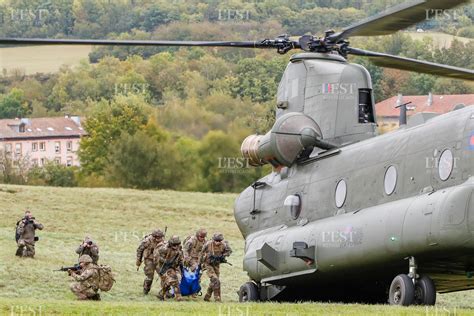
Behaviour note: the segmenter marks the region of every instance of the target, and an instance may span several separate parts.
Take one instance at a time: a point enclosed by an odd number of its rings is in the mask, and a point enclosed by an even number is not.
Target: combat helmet
[[[93,262],[92,258],[88,255],[82,255],[79,259],[79,263],[91,263]]]
[[[169,240],[169,244],[172,245],[180,245],[181,243],[179,236],[175,235],[173,235]]]
[[[207,231],[203,228],[200,229],[196,231],[196,236],[199,237],[205,238],[207,235]]]
[[[164,235],[164,233],[159,229],[154,230],[152,232],[152,236],[155,237],[163,237]]]
[[[222,241],[224,238],[223,234],[221,233],[215,233],[212,238],[215,241]]]

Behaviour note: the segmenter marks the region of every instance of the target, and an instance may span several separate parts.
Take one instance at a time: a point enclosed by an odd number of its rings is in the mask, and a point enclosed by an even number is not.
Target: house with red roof
[[[46,162],[50,161],[69,166],[79,166],[80,162],[77,154],[81,137],[87,135],[81,124],[80,116],[66,116],[64,117],[30,118],[14,119],[4,119],[0,120],[0,150],[9,155],[15,160],[24,159],[28,160],[31,165],[43,166]]]
[[[414,114],[423,112],[427,112],[439,114],[443,114],[452,111],[455,107],[474,105],[474,94],[454,95],[436,95],[430,94],[426,96],[407,96],[399,95],[385,100],[376,104],[375,110],[379,127],[383,130],[391,130],[398,127],[400,111],[399,105],[411,102],[407,107],[407,116],[409,117]]]

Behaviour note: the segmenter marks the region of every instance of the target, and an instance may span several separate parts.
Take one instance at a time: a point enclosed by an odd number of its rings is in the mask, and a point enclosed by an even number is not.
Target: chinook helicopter
[[[430,12],[438,12],[469,2],[469,0],[417,0],[397,6],[338,32],[327,31],[323,37],[306,35],[293,39],[286,35],[260,41],[244,42],[93,40],[75,39],[36,39],[2,38],[0,44],[142,45],[147,46],[195,46],[275,49],[282,55],[296,48],[305,52],[292,55],[278,87],[276,121],[270,132],[264,135],[251,135],[244,140],[241,150],[252,166],[272,164],[273,172],[249,186],[235,201],[234,213],[237,224],[245,240],[244,268],[251,280],[242,285],[238,293],[240,302],[272,300],[315,300],[385,302],[396,305],[435,305],[437,292],[442,293],[474,289],[474,106],[457,106],[448,114],[419,113],[406,120],[406,105],[401,105],[400,129],[378,136],[371,79],[367,70],[360,65],[348,63],[347,55],[365,56],[378,66],[407,70],[465,80],[474,80],[474,71],[350,47],[348,37],[387,35],[425,20]]]

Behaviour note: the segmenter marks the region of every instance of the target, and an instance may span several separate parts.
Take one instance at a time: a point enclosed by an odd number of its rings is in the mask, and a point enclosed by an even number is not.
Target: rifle
[[[81,268],[80,264],[76,264],[73,266],[65,267],[61,267],[61,268],[57,270],[52,270],[55,271],[69,271],[67,270],[77,271],[81,270]]]
[[[159,273],[160,277],[161,276],[169,269],[170,269],[173,264],[180,254],[178,253],[173,259],[169,261],[165,261],[161,267]]]
[[[225,256],[223,255],[218,256],[214,255],[210,255],[209,257],[209,261],[211,265],[217,265],[221,263],[230,264],[228,265],[232,266],[232,264],[226,260]]]

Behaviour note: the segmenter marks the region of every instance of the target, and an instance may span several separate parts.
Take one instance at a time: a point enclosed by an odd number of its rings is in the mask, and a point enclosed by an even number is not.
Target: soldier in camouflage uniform
[[[76,253],[81,257],[83,255],[89,255],[92,259],[94,264],[98,264],[99,254],[99,249],[97,244],[93,242],[91,238],[86,236],[81,245],[76,249]]]
[[[149,292],[153,282],[154,276],[154,272],[156,268],[156,263],[154,260],[154,254],[162,244],[164,235],[161,230],[158,229],[153,231],[151,235],[147,235],[141,242],[137,250],[137,255],[136,262],[137,268],[141,266],[142,260],[144,261],[144,270],[145,278],[143,286],[143,291],[146,296]]]
[[[224,239],[223,234],[219,233],[214,233],[212,240],[207,241],[204,246],[201,253],[201,260],[200,260],[203,265],[203,269],[205,269],[210,280],[209,286],[206,294],[203,301],[210,301],[212,294],[214,294],[214,298],[216,302],[221,302],[221,287],[219,278],[220,272],[220,263],[227,257],[232,253],[232,251],[229,245]]]
[[[79,259],[81,269],[77,271],[68,270],[69,275],[76,281],[71,284],[70,288],[72,292],[76,295],[79,300],[100,300],[99,289],[99,283],[100,277],[99,273],[98,266],[93,263],[91,257],[87,255],[82,255]]]
[[[172,236],[168,242],[168,243],[159,248],[159,251],[154,255],[157,263],[157,271],[160,276],[162,289],[158,295],[158,299],[164,300],[171,288],[173,289],[176,301],[181,301],[182,298],[180,290],[181,274],[181,268],[184,259],[180,240],[178,236]]]
[[[35,236],[35,230],[37,229],[41,230],[44,228],[42,224],[37,221],[32,215],[30,211],[26,210],[24,218],[17,222],[16,234],[17,238],[17,244],[18,248],[16,252],[16,256],[25,257],[29,257],[33,258],[35,254],[35,242],[38,240]]]
[[[185,241],[184,248],[184,260],[185,266],[189,268],[191,271],[195,271],[199,265],[200,256],[201,252],[206,240],[207,233],[205,229],[199,229],[196,234]]]

